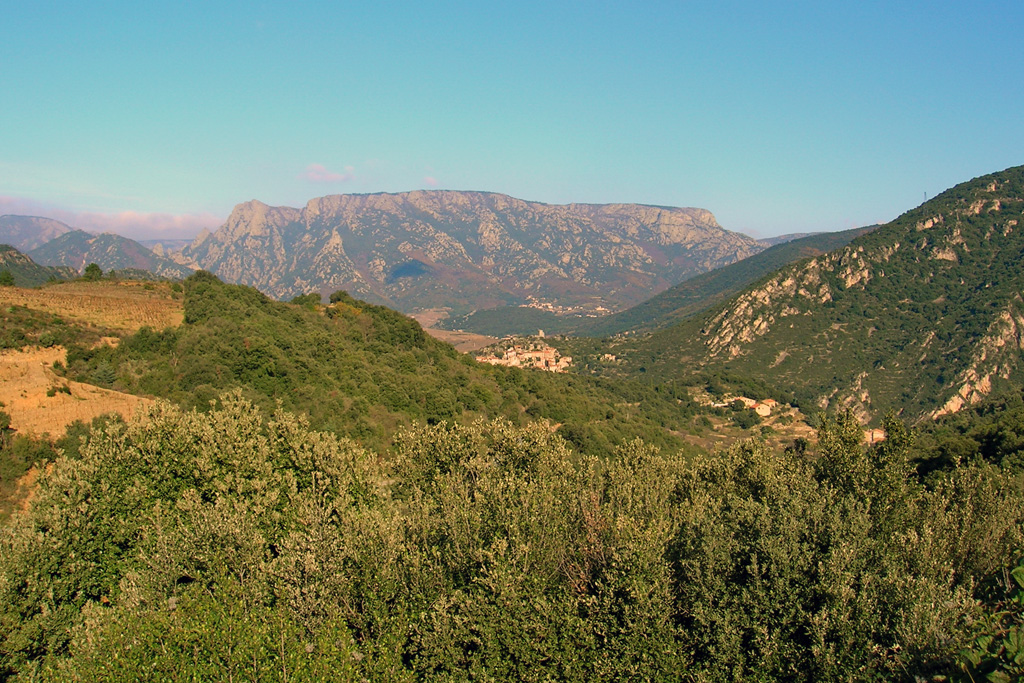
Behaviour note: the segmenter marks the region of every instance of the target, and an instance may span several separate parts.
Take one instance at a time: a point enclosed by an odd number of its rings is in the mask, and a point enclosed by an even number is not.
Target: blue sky
[[[0,0],[0,213],[36,213],[129,234],[183,235],[218,226],[235,204],[255,198],[271,204],[298,206],[322,194],[439,188],[494,191],[543,202],[631,202],[708,208],[726,228],[761,236],[816,230],[837,230],[891,219],[958,182],[1024,162],[1024,2],[522,2],[497,4],[474,2],[61,2]]]

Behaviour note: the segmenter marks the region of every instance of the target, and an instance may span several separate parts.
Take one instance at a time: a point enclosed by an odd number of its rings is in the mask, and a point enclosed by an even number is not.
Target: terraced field
[[[77,281],[54,284],[39,288],[0,287],[0,307],[20,306],[60,316],[69,321],[107,329],[120,333],[134,332],[144,326],[162,329],[179,325],[183,319],[182,294],[172,291],[170,283],[118,282],[85,282]]]

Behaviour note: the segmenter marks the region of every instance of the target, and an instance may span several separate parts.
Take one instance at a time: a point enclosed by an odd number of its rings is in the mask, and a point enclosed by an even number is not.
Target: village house
[[[514,344],[504,350],[501,356],[493,355],[478,356],[476,360],[487,364],[531,368],[554,372],[565,372],[572,362],[572,357],[561,357],[557,350],[544,344],[533,344],[528,347]]]

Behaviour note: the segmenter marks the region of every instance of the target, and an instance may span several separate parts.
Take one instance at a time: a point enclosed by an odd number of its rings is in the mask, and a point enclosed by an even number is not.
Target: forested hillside
[[[358,301],[339,291],[328,307],[319,306],[319,296],[301,297],[294,303],[274,302],[253,288],[226,284],[202,271],[185,280],[185,318],[182,326],[159,331],[144,329],[114,347],[73,347],[68,353],[68,377],[131,393],[167,398],[183,406],[204,409],[227,388],[240,387],[248,398],[270,411],[277,404],[307,415],[315,427],[350,436],[370,445],[385,444],[400,424],[503,416],[515,422],[545,418],[586,451],[608,454],[623,438],[642,437],[655,444],[679,447],[682,441],[672,432],[685,428],[697,410],[684,387],[668,384],[659,387],[483,365],[426,335],[416,322],[390,309]]]
[[[74,278],[78,274],[72,269],[41,266],[24,254],[7,244],[0,244],[0,285],[27,287],[40,285],[50,280],[67,279]]]
[[[31,501],[0,528],[0,681],[162,680],[187,670],[194,679],[343,680],[903,680],[1021,675],[1024,500],[1020,440],[1013,439],[1020,397],[963,415],[927,435],[921,447],[898,420],[886,421],[887,440],[867,448],[859,422],[849,413],[823,418],[817,443],[797,443],[783,451],[758,438],[712,454],[678,450],[665,426],[690,410],[683,392],[478,365],[428,337],[405,316],[337,294],[326,309],[312,296],[284,304],[200,272],[185,282],[185,322],[160,332],[144,328],[113,347],[72,346],[68,374],[167,397],[193,410],[162,402],[141,420],[78,426],[59,450],[9,433],[0,407],[0,463],[14,467],[36,463]],[[576,432],[548,422],[558,411],[590,428],[593,439],[564,440]],[[430,399],[451,396],[442,413]]]

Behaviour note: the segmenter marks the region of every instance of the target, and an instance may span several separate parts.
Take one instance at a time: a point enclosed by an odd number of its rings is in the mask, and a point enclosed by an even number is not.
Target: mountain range
[[[454,314],[490,307],[506,327],[517,315],[534,328],[557,319],[540,307],[578,313],[637,305],[617,315],[573,322],[569,331],[577,335],[633,334],[613,343],[611,368],[592,358],[588,364],[602,372],[676,381],[694,373],[751,378],[777,387],[808,411],[847,407],[867,423],[896,408],[915,419],[953,412],[1009,385],[1024,384],[1024,274],[1024,238],[1020,230],[1024,167],[1016,167],[960,184],[883,226],[801,237],[772,247],[721,227],[706,210],[635,205],[546,205],[492,193],[435,191],[388,194],[328,196],[312,200],[304,208],[274,207],[255,201],[238,205],[222,228],[202,234],[171,261],[130,240],[112,235],[93,236],[53,221],[3,216],[4,236],[24,235],[33,224],[62,234],[29,253],[39,263],[79,269],[89,261],[108,269],[143,268],[165,277],[182,277],[195,268],[207,269],[225,281],[250,285],[279,299],[310,292],[324,294],[343,289],[360,298],[406,311],[443,306]]]
[[[69,267],[80,273],[89,263],[95,263],[105,271],[113,270],[124,271],[143,276],[148,273],[161,278],[179,279],[186,277],[195,270],[156,254],[135,241],[112,233],[96,235],[73,229],[63,233],[54,239],[32,250],[28,254],[33,260],[42,265]]]
[[[336,195],[312,199],[304,208],[272,207],[255,200],[236,206],[226,223],[214,233],[205,232],[181,252],[183,262],[208,270],[226,281],[254,286],[282,300],[314,291],[325,295],[342,288],[363,299],[407,311],[442,306],[460,313],[479,308],[542,302],[573,309],[623,309],[687,278],[726,265],[761,251],[765,247],[751,237],[723,229],[708,210],[623,204],[595,205],[586,204],[550,205],[484,192],[423,191],[394,194]]]

